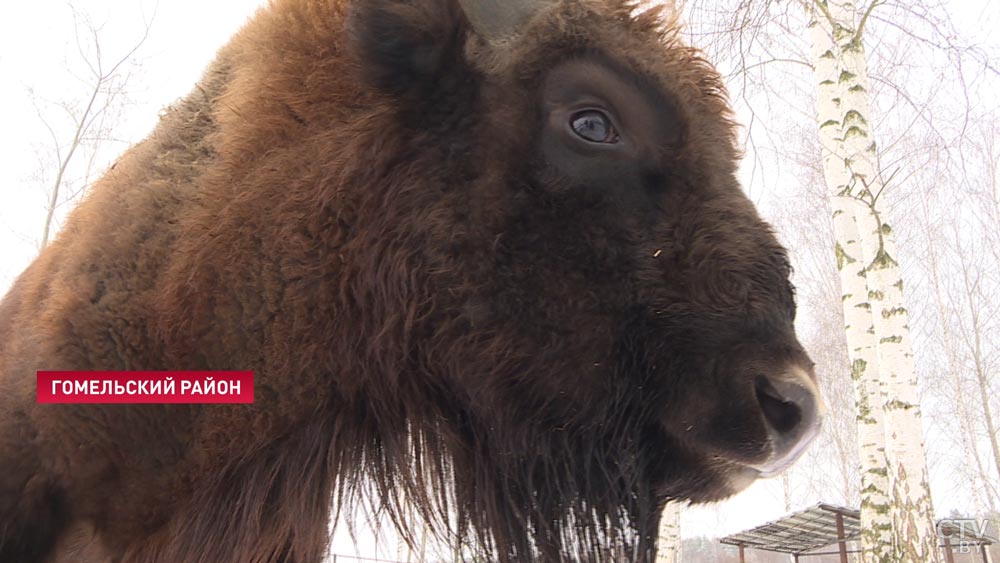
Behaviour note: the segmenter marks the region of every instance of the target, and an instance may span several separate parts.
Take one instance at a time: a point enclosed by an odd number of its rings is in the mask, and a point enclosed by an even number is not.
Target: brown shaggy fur
[[[490,561],[651,561],[659,509],[668,498],[702,501],[723,498],[745,485],[720,450],[753,460],[765,445],[753,397],[753,374],[790,361],[808,363],[791,329],[794,309],[785,254],[737,186],[734,132],[720,77],[696,52],[678,42],[676,25],[623,0],[557,2],[533,19],[514,42],[493,45],[478,38],[454,0],[273,0],[220,52],[199,86],[165,116],[153,135],[129,151],[75,210],[61,234],[20,277],[0,305],[0,562],[306,563],[320,561],[328,541],[329,510],[366,506],[388,516],[405,531],[413,526],[402,512],[412,505],[444,541],[473,543]],[[549,165],[541,149],[539,99],[549,69],[573,58],[597,60],[618,72],[675,125],[670,142],[656,147],[648,171],[605,190],[584,185]],[[254,369],[255,405],[37,405],[33,374],[38,370]]]

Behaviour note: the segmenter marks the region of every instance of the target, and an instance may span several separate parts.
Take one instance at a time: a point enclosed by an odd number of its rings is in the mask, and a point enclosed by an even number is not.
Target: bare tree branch
[[[73,123],[73,129],[68,132],[69,141],[65,146],[60,141],[61,136],[39,110],[39,118],[50,134],[57,162],[57,169],[48,191],[48,199],[40,246],[44,248],[48,244],[53,228],[55,213],[63,204],[78,196],[86,186],[86,182],[75,190],[66,193],[68,172],[75,156],[84,143],[95,145],[106,139],[106,134],[91,135],[96,125],[107,113],[118,97],[126,91],[127,79],[117,81],[124,66],[129,63],[148,38],[152,23],[152,18],[146,21],[141,36],[126,53],[115,59],[106,71],[100,38],[100,27],[94,25],[87,16],[82,14],[72,7],[75,24],[75,42],[78,55],[90,73],[86,101],[81,111],[77,111],[68,104],[59,104]],[[89,54],[81,38],[81,27],[88,36],[94,51],[93,55]],[[93,150],[88,162],[86,178],[90,175],[89,170],[93,163]]]

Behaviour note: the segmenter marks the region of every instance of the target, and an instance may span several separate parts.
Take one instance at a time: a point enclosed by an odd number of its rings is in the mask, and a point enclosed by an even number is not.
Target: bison
[[[0,562],[170,563],[308,563],[320,561],[326,550],[331,510],[373,509],[407,534],[420,521],[446,542],[469,545],[491,562],[652,561],[659,512],[667,500],[700,502],[721,499],[791,464],[818,428],[821,406],[811,362],[794,335],[794,295],[786,253],[738,185],[735,128],[721,78],[697,51],[681,43],[675,15],[624,0],[272,0],[222,49],[192,93],[165,113],[153,134],[123,155],[73,213],[59,236],[18,278],[0,306]],[[36,403],[36,370],[235,370],[255,371],[255,404],[52,405]]]

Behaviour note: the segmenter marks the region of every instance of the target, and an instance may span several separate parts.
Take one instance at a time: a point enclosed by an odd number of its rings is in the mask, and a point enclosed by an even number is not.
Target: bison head
[[[818,428],[820,404],[811,363],[794,335],[795,302],[787,255],[738,185],[734,127],[721,78],[698,52],[680,43],[676,24],[655,10],[639,13],[630,1],[495,2],[486,0],[355,1],[347,16],[349,48],[360,81],[372,90],[370,111],[354,134],[370,136],[370,151],[352,154],[355,175],[326,192],[324,201],[348,224],[366,225],[349,242],[367,262],[352,259],[358,306],[379,320],[381,342],[406,340],[405,361],[394,367],[402,395],[433,397],[422,412],[408,412],[411,462],[426,469],[445,459],[441,473],[454,489],[453,505],[414,484],[407,495],[480,531],[477,539],[505,557],[526,561],[532,553],[573,555],[596,543],[648,550],[659,510],[667,499],[712,501],[738,492],[758,477],[776,474],[796,459]],[[368,343],[374,361],[386,348]]]

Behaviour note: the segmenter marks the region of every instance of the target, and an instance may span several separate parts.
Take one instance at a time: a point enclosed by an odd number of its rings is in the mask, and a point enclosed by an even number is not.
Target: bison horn
[[[466,16],[476,32],[491,42],[498,42],[516,35],[520,28],[524,24],[546,4],[548,0],[458,0]]]

